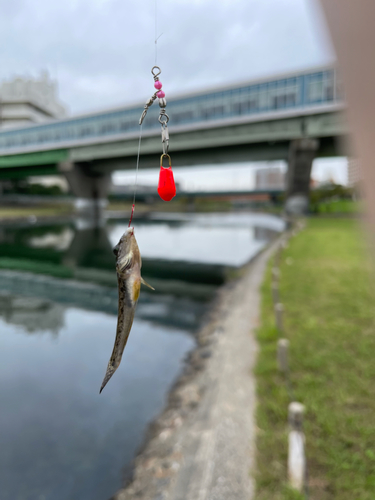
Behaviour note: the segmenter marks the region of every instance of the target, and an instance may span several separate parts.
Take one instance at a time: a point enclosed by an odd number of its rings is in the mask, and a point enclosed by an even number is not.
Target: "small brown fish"
[[[129,227],[121,238],[119,242],[113,250],[116,257],[116,267],[118,282],[119,303],[118,304],[118,318],[117,329],[114,347],[100,391],[101,392],[119,366],[121,361],[123,352],[128,339],[133,322],[136,307],[140,292],[141,282],[153,290],[155,289],[145,282],[141,276],[141,256],[134,233],[134,227]]]

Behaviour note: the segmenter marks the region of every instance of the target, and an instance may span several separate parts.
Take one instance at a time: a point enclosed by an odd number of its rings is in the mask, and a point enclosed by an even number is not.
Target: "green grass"
[[[363,211],[362,203],[348,199],[333,199],[326,201],[321,201],[317,203],[311,203],[311,212],[319,214],[355,214],[359,213]]]
[[[56,277],[63,278],[73,278],[74,274],[72,269],[66,266],[47,262],[38,262],[30,260],[24,259],[15,259],[7,257],[0,257],[0,269],[21,271],[34,273],[39,274],[45,274]]]
[[[39,206],[27,206],[23,207],[17,206],[4,207],[0,207],[0,219],[10,219],[26,217],[33,216],[39,217],[50,216],[62,216],[70,214],[73,210],[70,205],[65,204],[63,205]]]
[[[283,251],[281,262],[280,295],[285,307],[285,336],[290,339],[290,360],[291,378],[296,400],[307,406],[304,427],[309,470],[310,500],[373,500],[375,496],[375,299],[372,274],[364,235],[358,221],[354,219],[310,219],[305,229],[290,241],[289,247]],[[289,401],[282,376],[278,373],[276,365],[276,344],[278,336],[275,328],[270,287],[271,281],[270,263],[262,289],[262,319],[258,334],[260,350],[256,372],[258,388],[257,424],[259,429],[257,444],[258,449],[257,500],[283,500],[297,498],[286,486],[287,436],[287,409]]]

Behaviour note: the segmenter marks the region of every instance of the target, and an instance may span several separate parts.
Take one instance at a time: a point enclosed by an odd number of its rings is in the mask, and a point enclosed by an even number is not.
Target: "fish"
[[[119,297],[118,306],[118,317],[116,335],[114,346],[100,390],[100,394],[115,372],[120,365],[124,349],[126,345],[133,323],[137,302],[140,294],[141,284],[143,284],[154,290],[141,276],[141,267],[142,265],[141,256],[135,236],[133,227],[129,227],[125,232],[118,243],[113,250],[116,257],[116,268],[118,283],[118,293]]]

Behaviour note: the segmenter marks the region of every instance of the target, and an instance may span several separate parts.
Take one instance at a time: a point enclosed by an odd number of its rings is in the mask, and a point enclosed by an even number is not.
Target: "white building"
[[[43,72],[40,79],[36,79],[17,77],[7,81],[3,81],[0,85],[0,128],[19,127],[34,123],[40,123],[53,118],[61,118],[66,116],[66,111],[63,105],[59,101],[57,95],[57,82],[50,79],[47,72]]]
[[[255,173],[255,190],[265,190],[270,189],[281,190],[285,189],[285,174],[279,166],[268,166],[257,169]]]
[[[362,180],[362,175],[360,167],[359,160],[353,158],[349,158],[348,161],[347,166],[348,184],[350,187],[354,187],[359,184]]]

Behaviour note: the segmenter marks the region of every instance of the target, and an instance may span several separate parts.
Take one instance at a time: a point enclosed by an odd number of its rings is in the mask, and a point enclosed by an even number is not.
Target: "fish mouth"
[[[134,227],[128,227],[127,232],[129,235],[134,236]]]

